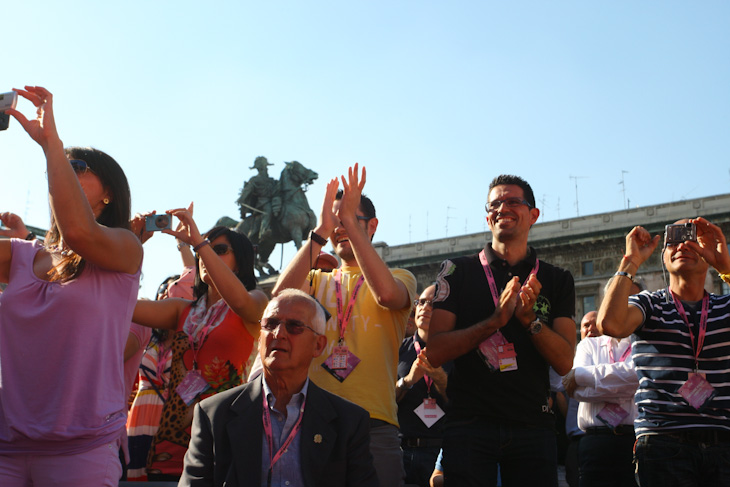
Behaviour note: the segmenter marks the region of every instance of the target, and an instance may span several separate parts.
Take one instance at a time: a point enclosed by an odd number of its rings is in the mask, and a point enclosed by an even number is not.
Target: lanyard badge
[[[477,352],[484,362],[490,372],[505,372],[518,370],[517,358],[517,354],[513,343],[508,342],[501,331],[497,331],[479,345]],[[483,267],[488,282],[491,295],[496,309],[498,305],[499,294],[494,276],[490,267],[484,249],[479,254],[480,261]],[[537,274],[539,267],[539,260],[536,260],[535,266],[531,271],[529,275]]]
[[[676,308],[681,317],[687,326],[691,341],[694,353],[694,371],[688,374],[688,380],[680,387],[678,391],[683,398],[696,410],[701,411],[711,400],[717,393],[713,386],[707,381],[704,373],[699,373],[698,359],[703,346],[707,328],[707,320],[709,312],[709,295],[705,291],[702,302],[702,308],[696,343],[694,334],[683,306],[680,299],[672,292],[668,290],[671,294]]]
[[[364,283],[364,276],[360,276],[354,288],[346,309],[343,304],[343,298],[341,278],[342,273],[339,268],[335,273],[334,278],[337,302],[337,316],[340,338],[331,355],[322,363],[322,367],[326,370],[336,379],[340,382],[343,382],[360,362],[359,358],[349,351],[345,341],[345,337],[347,326],[350,321],[357,295]]]

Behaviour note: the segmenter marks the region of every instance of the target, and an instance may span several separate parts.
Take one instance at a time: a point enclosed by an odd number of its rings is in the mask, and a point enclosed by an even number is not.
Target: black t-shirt
[[[447,392],[450,402],[449,421],[461,421],[479,417],[498,421],[550,427],[555,419],[548,405],[549,385],[549,366],[533,344],[528,332],[514,316],[500,331],[508,342],[513,343],[517,357],[518,370],[503,372],[491,372],[475,348],[454,360],[454,369],[449,377]],[[456,315],[455,329],[465,329],[491,316],[495,308],[486,276],[478,254],[444,261],[438,277],[434,308],[446,310]],[[539,319],[547,326],[552,328],[553,320],[559,317],[573,318],[575,311],[575,292],[573,277],[568,271],[540,261],[537,276],[542,288],[534,309]],[[512,267],[493,253],[490,243],[486,245],[485,252],[500,294],[508,280],[517,275],[523,284],[537,261],[536,252],[531,248],[528,256]]]
[[[443,417],[429,428],[423,422],[414,411],[428,395],[428,388],[425,381],[422,377],[404,396],[398,404],[398,420],[402,437],[407,438],[441,438],[443,434],[443,425],[445,418]],[[409,374],[411,367],[417,356],[413,335],[404,339],[399,350],[398,379],[402,378]],[[436,399],[437,404],[445,413],[448,409],[448,405],[442,396],[438,393],[435,384],[431,384],[431,397]],[[447,362],[442,366],[447,375],[451,370],[453,366],[452,362]],[[427,344],[418,338],[422,350]]]

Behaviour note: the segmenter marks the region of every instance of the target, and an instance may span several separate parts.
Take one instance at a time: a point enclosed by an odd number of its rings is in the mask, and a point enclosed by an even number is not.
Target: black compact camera
[[[664,245],[676,245],[686,241],[697,241],[697,233],[696,224],[689,222],[686,223],[666,225],[665,230],[665,234]]]
[[[164,213],[162,214],[157,214],[149,215],[145,217],[145,221],[146,231],[160,231],[166,229],[172,229],[172,216],[168,214]]]

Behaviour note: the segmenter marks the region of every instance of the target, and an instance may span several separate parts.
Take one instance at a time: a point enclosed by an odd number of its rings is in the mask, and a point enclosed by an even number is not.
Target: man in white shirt
[[[578,445],[579,486],[627,486],[636,487],[633,465],[633,444],[635,440],[633,424],[637,412],[634,397],[638,382],[631,353],[631,341],[628,337],[620,339],[604,336],[593,336],[589,333],[578,345],[573,369],[562,379],[567,393],[580,402],[578,410],[578,427],[587,432]],[[586,324],[586,330],[595,328],[596,312],[590,312],[583,320],[581,328]]]

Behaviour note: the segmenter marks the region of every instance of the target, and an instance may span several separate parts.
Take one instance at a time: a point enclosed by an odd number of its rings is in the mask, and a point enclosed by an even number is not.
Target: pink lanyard
[[[608,340],[607,344],[609,357],[611,363],[616,363],[615,357],[613,351],[613,349],[611,345],[611,340]],[[632,348],[631,344],[629,344],[628,348],[627,348],[618,361],[619,362],[624,362],[629,355],[630,355]]]
[[[163,384],[163,377],[166,366],[167,360],[173,350],[170,348],[165,348],[163,344],[159,342],[158,349],[158,355],[156,367],[157,373],[157,379]]]
[[[215,315],[210,318],[206,324],[195,336],[189,334],[188,337],[193,355],[193,369],[197,370],[197,354],[202,347],[209,333],[211,327],[218,319],[223,312],[228,309],[227,304],[221,305]],[[198,346],[196,349],[196,342]]]
[[[295,424],[284,442],[276,453],[275,455],[273,452],[273,435],[269,410],[269,406],[266,393],[263,393],[263,423],[270,456],[270,464],[268,474],[268,485],[271,485],[271,481],[272,471],[275,464],[286,451],[293,441],[301,426],[306,400],[306,395],[299,410],[299,416]]]
[[[433,384],[433,379],[431,378],[426,374],[424,374],[424,380],[427,386],[427,391],[428,397],[430,397],[430,393],[432,382]],[[417,355],[419,355],[420,354],[422,349],[418,340],[417,331],[414,335],[414,347],[416,351]],[[417,357],[416,360],[418,359]]]
[[[479,257],[482,265],[489,284],[490,290],[494,303],[495,307],[497,307],[499,303],[499,294],[495,280],[487,259],[486,254],[484,250],[479,253]],[[539,259],[536,259],[535,265],[528,276],[525,282],[529,279],[530,275],[536,275],[539,269]]]
[[[341,277],[341,270],[337,269],[334,276],[337,304],[337,316],[340,333],[340,342],[343,342],[347,325],[351,317],[357,295],[364,281],[364,276],[361,275],[356,284],[353,291],[346,309],[343,309],[343,303]]]
[[[697,343],[695,348],[695,339],[685,311],[680,299],[670,290],[676,308],[683,320],[687,326],[690,336],[692,345],[695,349],[694,353],[695,363],[695,371],[699,370],[698,363],[699,355],[703,346],[706,333],[708,313],[709,311],[709,294],[705,291],[702,302],[702,308]]]

